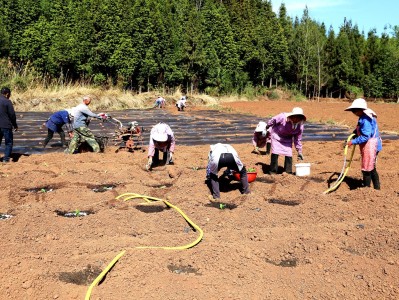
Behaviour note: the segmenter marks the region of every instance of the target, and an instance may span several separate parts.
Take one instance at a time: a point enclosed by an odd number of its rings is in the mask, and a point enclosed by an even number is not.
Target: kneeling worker
[[[148,161],[146,167],[147,170],[150,170],[152,166],[159,163],[159,151],[163,152],[163,161],[167,164],[173,163],[173,154],[175,146],[175,138],[172,130],[167,124],[163,123],[158,123],[151,129],[149,145],[148,150]]]
[[[214,199],[220,199],[220,193],[218,176],[218,172],[221,168],[226,167],[229,169],[239,172],[240,176],[240,181],[242,185],[241,194],[250,194],[246,168],[241,161],[235,149],[229,144],[224,144],[218,143],[210,146],[209,159],[207,169],[207,177],[210,181],[210,187],[212,191],[212,195]]]

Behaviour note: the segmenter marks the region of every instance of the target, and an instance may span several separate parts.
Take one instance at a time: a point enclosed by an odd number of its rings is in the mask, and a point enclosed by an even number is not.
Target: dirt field
[[[339,175],[343,164],[342,142],[304,142],[305,162],[312,163],[310,177],[281,174],[270,176],[265,173],[270,161],[270,156],[253,154],[250,143],[234,145],[245,165],[258,168],[258,179],[250,185],[251,195],[240,195],[238,182],[222,184],[221,203],[210,202],[208,189],[204,181],[209,145],[189,146],[176,145],[175,165],[155,167],[151,173],[145,172],[146,152],[116,152],[111,146],[102,154],[89,153],[73,155],[54,153],[41,155],[21,156],[17,162],[0,165],[1,186],[0,213],[12,215],[10,219],[0,220],[1,244],[0,299],[84,299],[91,283],[121,251],[127,250],[100,284],[93,289],[90,299],[353,299],[399,299],[399,237],[398,230],[399,182],[398,140],[384,140],[378,163],[382,190],[361,188],[361,175],[358,150],[348,175],[338,190],[327,195],[322,194]],[[225,104],[227,110],[236,110],[266,117],[301,106],[310,121],[320,121],[355,126],[357,117],[343,110],[350,103],[306,103],[262,101]],[[176,211],[160,203],[145,207],[142,200],[121,201],[114,197],[129,192],[166,199],[179,208],[204,231],[202,242],[187,250],[139,249],[138,246],[177,246],[189,244],[199,236]],[[381,131],[399,132],[396,118],[399,114],[399,105],[370,103],[370,107],[377,112]],[[60,217],[61,212],[76,214],[90,212],[86,217]]]

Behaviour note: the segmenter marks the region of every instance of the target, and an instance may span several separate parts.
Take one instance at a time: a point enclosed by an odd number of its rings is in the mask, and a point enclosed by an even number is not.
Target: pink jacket
[[[288,120],[285,113],[280,113],[272,118],[267,122],[267,126],[271,126],[271,153],[275,154],[292,157],[292,143],[294,143],[295,148],[298,153],[302,153],[302,143],[301,143],[304,126],[303,122],[295,124]]]

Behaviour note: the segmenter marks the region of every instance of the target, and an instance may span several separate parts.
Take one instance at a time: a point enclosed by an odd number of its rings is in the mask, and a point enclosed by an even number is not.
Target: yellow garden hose
[[[169,207],[174,209],[181,214],[186,221],[197,231],[199,232],[198,238],[193,242],[186,245],[173,247],[165,247],[147,246],[135,247],[141,249],[147,249],[152,248],[170,250],[182,250],[190,248],[196,245],[201,241],[203,236],[203,232],[201,228],[194,223],[188,218],[186,214],[177,207],[173,205],[169,202],[165,200],[133,193],[126,193],[116,197],[115,199],[123,198],[124,201],[128,201],[128,200],[140,198],[146,200],[145,204],[151,204],[155,201],[160,201]],[[92,290],[103,278],[109,271],[113,266],[119,259],[121,257],[125,254],[126,250],[124,250],[114,258],[111,262],[106,268],[93,282],[90,286],[86,294],[85,300],[90,300]]]
[[[352,150],[350,157],[350,158],[347,162],[348,143],[352,138],[356,134],[351,134],[347,139],[346,144],[344,150],[344,164],[341,173],[335,182],[330,188],[323,192],[325,194],[327,194],[337,189],[338,187],[342,182],[350,168],[351,163],[354,155],[355,147],[357,145],[353,145]]]
[[[169,250],[182,250],[190,248],[196,245],[201,241],[203,236],[203,232],[201,228],[190,220],[184,212],[180,210],[180,209],[169,202],[165,200],[157,198],[141,195],[134,193],[128,193],[120,195],[115,198],[118,199],[125,197],[123,200],[126,201],[133,199],[140,198],[144,199],[146,202],[145,204],[155,203],[151,201],[160,201],[162,202],[169,207],[175,209],[195,230],[199,232],[199,235],[197,239],[191,243],[181,246],[171,247],[159,246],[161,247],[153,246],[145,246],[137,247],[135,248],[144,249],[155,248]]]
[[[90,300],[90,298],[92,290],[103,278],[115,264],[119,259],[121,257],[125,254],[126,251],[124,250],[114,258],[111,262],[101,273],[92,283],[89,288],[86,294],[85,299],[86,300]]]

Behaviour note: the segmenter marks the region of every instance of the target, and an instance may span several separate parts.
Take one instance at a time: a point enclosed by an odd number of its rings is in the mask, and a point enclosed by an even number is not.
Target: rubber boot
[[[273,154],[272,152],[271,156],[270,171],[271,174],[277,174],[278,168],[278,157],[280,157],[276,154]]]
[[[267,143],[266,146],[266,155],[269,155],[270,153],[271,147],[271,143]]]
[[[285,172],[289,174],[292,174],[292,157],[285,156],[284,167]]]
[[[242,187],[242,194],[250,194],[249,185],[248,181],[247,172],[245,166],[244,166],[240,172],[240,180]]]
[[[68,145],[65,138],[65,132],[61,131],[63,132],[59,132],[59,134],[61,139],[62,147],[64,147]]]
[[[363,183],[365,187],[370,187],[371,183],[371,172],[367,171],[362,171],[363,175]]]
[[[375,168],[370,172],[371,174],[371,179],[373,183],[374,189],[379,190],[380,190],[380,185],[379,176],[377,171]]]

